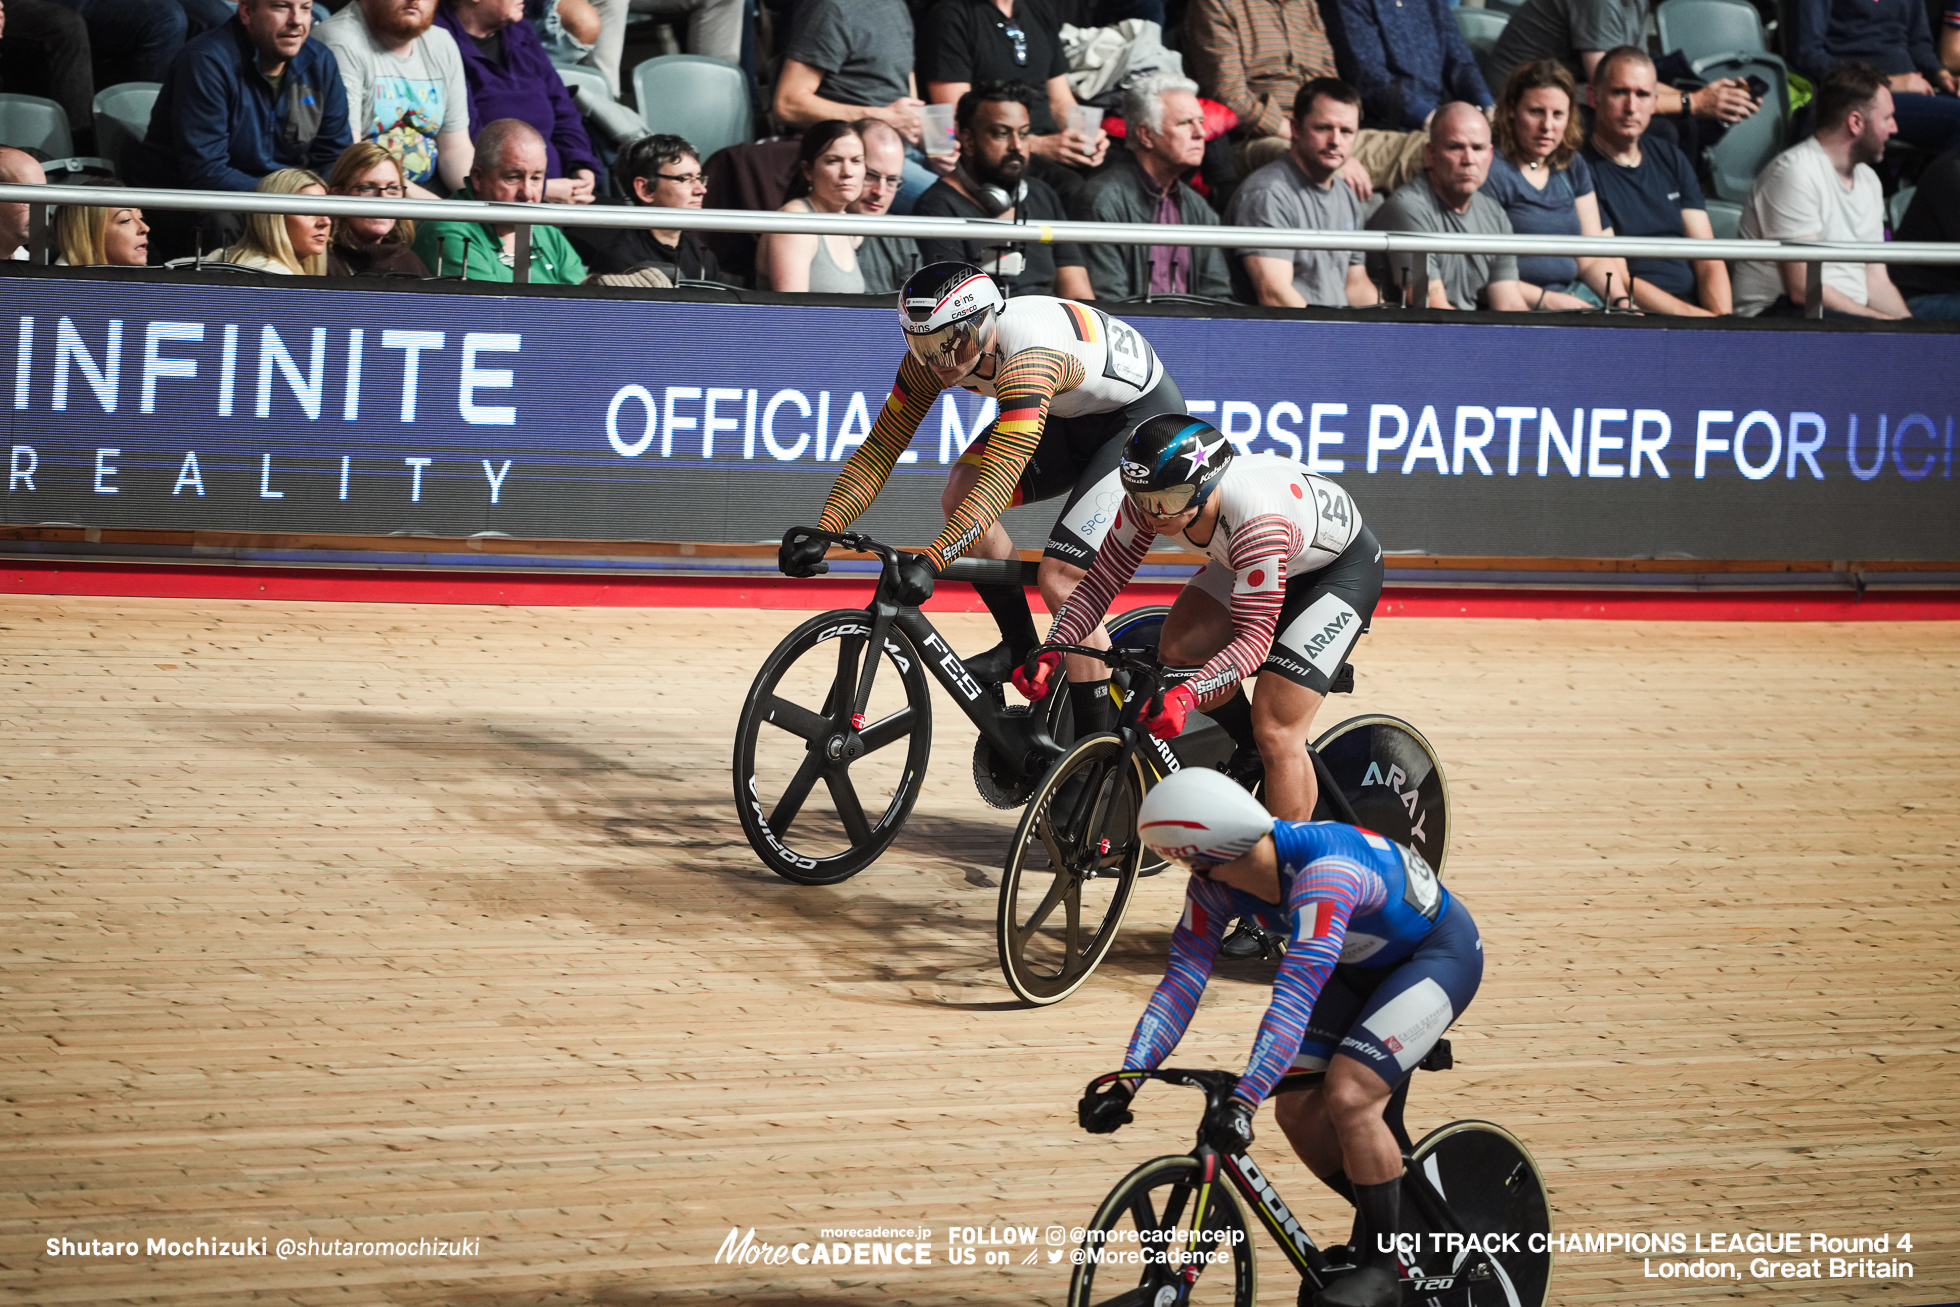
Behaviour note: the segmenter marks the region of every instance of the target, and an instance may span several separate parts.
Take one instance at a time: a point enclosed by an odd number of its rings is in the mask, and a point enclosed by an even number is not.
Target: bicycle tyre
[[[1446,1200],[1463,1233],[1478,1235],[1517,1235],[1518,1250],[1492,1253],[1490,1260],[1496,1276],[1480,1281],[1461,1282],[1436,1297],[1451,1307],[1542,1307],[1548,1298],[1553,1258],[1549,1198],[1540,1172],[1525,1145],[1507,1130],[1486,1121],[1464,1120],[1447,1124],[1425,1135],[1410,1153],[1412,1167],[1422,1172]],[[1433,1251],[1432,1228],[1406,1187],[1402,1203],[1403,1232],[1419,1235],[1422,1261],[1408,1269],[1410,1277],[1453,1275],[1469,1266],[1473,1252]],[[1535,1252],[1529,1247],[1533,1235],[1546,1236],[1544,1249]]]
[[[1117,766],[1125,749],[1119,736],[1102,734],[1077,742],[1048,770],[1023,814],[1004,865],[997,912],[997,957],[1011,990],[1028,1004],[1045,1005],[1064,1000],[1088,979],[1113,944],[1136,884],[1143,847],[1136,833],[1136,812],[1144,791],[1141,770],[1135,758],[1118,773]],[[1064,912],[1059,933],[1048,927],[1058,907]],[[1078,774],[1087,777],[1076,793],[1063,793]],[[1054,818],[1058,795],[1073,812]],[[1086,916],[1100,916],[1092,932],[1085,936]]]
[[[1209,1307],[1229,1301],[1236,1307],[1254,1307],[1256,1300],[1256,1254],[1244,1215],[1230,1184],[1217,1177],[1208,1185],[1201,1180],[1201,1165],[1194,1157],[1165,1156],[1146,1162],[1116,1184],[1098,1209],[1076,1254],[1068,1300],[1069,1307],[1154,1307],[1163,1302]],[[1100,1266],[1089,1258],[1091,1251],[1113,1249],[1147,1258],[1151,1248],[1161,1249],[1166,1241],[1122,1238],[1122,1234],[1162,1233],[1176,1228],[1189,1240],[1193,1228],[1188,1213],[1196,1211],[1194,1198],[1204,1206],[1197,1229],[1214,1250],[1229,1238],[1231,1272],[1220,1276],[1218,1263],[1199,1264],[1187,1289],[1183,1271],[1165,1260],[1142,1260],[1134,1284],[1121,1264]],[[1099,1270],[1106,1286],[1119,1283],[1122,1287],[1110,1296],[1097,1297],[1096,1285]]]
[[[1365,714],[1330,727],[1314,744],[1364,826],[1418,851],[1440,878],[1445,869],[1450,822],[1448,785],[1437,753],[1423,735],[1406,721],[1384,714]]]
[[[872,746],[858,757],[827,760],[824,751],[847,740],[848,720],[873,619],[863,610],[834,610],[809,619],[785,637],[764,663],[744,701],[737,728],[733,764],[736,805],[748,842],[765,865],[782,877],[806,885],[836,884],[874,862],[898,834],[920,793],[931,744],[931,703],[926,671],[908,638],[894,626],[886,636],[883,657],[903,689],[904,706],[873,717],[861,734]],[[887,792],[882,809],[873,820],[850,777],[851,769],[903,740],[907,746],[902,767],[880,762],[878,788]],[[793,745],[773,740],[764,746],[764,730],[772,726],[806,741],[793,773],[778,794],[775,774],[759,781],[758,771],[779,772],[798,756]],[[793,833],[819,780],[830,801],[834,823],[819,816],[804,822],[805,834]],[[777,694],[788,679],[805,694],[823,693],[822,706],[815,709]],[[834,668],[805,662],[812,654],[835,659]],[[759,751],[782,766],[759,766]],[[821,824],[825,838],[809,828]],[[839,831],[845,846],[835,848]]]

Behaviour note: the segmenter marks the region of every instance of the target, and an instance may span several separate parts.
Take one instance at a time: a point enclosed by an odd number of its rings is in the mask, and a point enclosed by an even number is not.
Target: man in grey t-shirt
[[[1353,231],[1360,227],[1360,205],[1341,173],[1352,152],[1360,120],[1360,96],[1353,87],[1337,78],[1325,77],[1306,81],[1294,100],[1290,152],[1253,173],[1235,193],[1227,215],[1227,225],[1302,230]],[[1240,250],[1242,264],[1254,297],[1262,306],[1364,306],[1379,302],[1360,251],[1272,249]]]
[[[1493,146],[1488,121],[1481,109],[1461,101],[1442,106],[1432,120],[1426,154],[1427,172],[1396,191],[1367,224],[1371,230],[1485,235],[1513,233],[1512,225],[1500,204],[1479,192],[1489,172]],[[1429,308],[1469,310],[1478,309],[1480,296],[1491,310],[1526,311],[1528,306],[1519,281],[1515,256],[1479,254],[1475,255],[1430,255]]]
[[[1650,0],[1526,0],[1509,18],[1488,60],[1495,78],[1490,87],[1497,94],[1512,72],[1523,63],[1548,59],[1563,63],[1583,88],[1605,52],[1626,45],[1645,49]],[[1757,105],[1743,80],[1719,79],[1693,90],[1660,87],[1655,110],[1658,115],[1676,117],[1691,115],[1731,124],[1753,114]]]
[[[803,0],[788,43],[773,102],[775,115],[790,127],[800,129],[824,120],[874,118],[890,124],[909,146],[906,182],[894,211],[909,214],[912,200],[937,179],[919,148],[923,140],[922,102],[915,93],[913,20],[904,0]]]

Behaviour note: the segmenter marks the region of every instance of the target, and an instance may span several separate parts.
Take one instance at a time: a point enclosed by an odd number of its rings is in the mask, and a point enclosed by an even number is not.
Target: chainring
[[[1008,765],[984,737],[976,738],[972,763],[973,776],[977,791],[989,806],[1002,810],[1020,809],[1027,804],[1042,779],[1040,774],[1025,776],[1017,766]],[[1010,717],[1027,717],[1032,710],[1030,705],[1017,705],[1002,709],[1002,715]]]

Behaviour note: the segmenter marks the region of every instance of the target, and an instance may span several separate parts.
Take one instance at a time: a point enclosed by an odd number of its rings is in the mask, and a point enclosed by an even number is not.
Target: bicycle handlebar
[[[1093,1094],[1103,1087],[1119,1080],[1155,1080],[1199,1089],[1205,1093],[1208,1111],[1221,1106],[1237,1087],[1240,1078],[1234,1073],[1215,1070],[1180,1068],[1160,1068],[1152,1070],[1129,1070],[1107,1073],[1092,1080],[1085,1089],[1085,1094]]]
[[[1034,584],[1033,573],[1037,565],[1013,559],[960,558],[952,562],[939,575],[939,579],[979,585],[987,584],[1024,586]],[[862,533],[844,532],[829,532],[807,527],[791,527],[784,534],[785,543],[794,538],[822,539],[852,551],[877,555],[887,568],[895,565],[899,554],[897,549]],[[827,562],[817,566],[818,573],[828,572]]]

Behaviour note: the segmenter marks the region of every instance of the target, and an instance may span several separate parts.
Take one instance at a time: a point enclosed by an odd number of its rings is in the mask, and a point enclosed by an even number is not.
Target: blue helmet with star
[[[1173,517],[1191,507],[1201,507],[1236,453],[1230,441],[1211,425],[1183,414],[1158,414],[1134,426],[1125,443],[1121,457],[1120,476],[1125,489],[1140,510],[1159,517]]]

